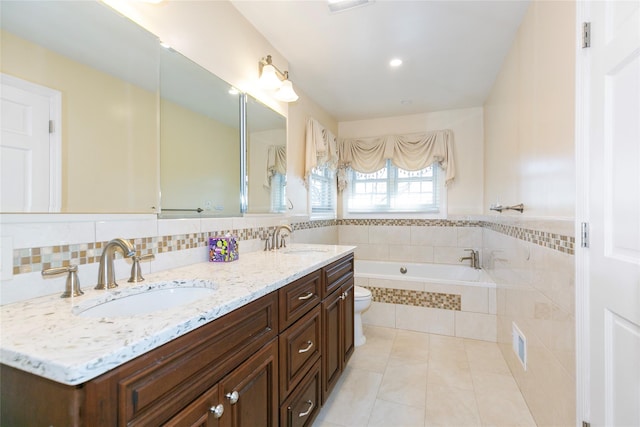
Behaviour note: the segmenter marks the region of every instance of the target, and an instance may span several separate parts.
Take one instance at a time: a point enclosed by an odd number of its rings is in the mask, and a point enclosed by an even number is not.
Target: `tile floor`
[[[346,427],[369,426],[402,427],[447,426],[532,426],[536,425],[496,343],[365,325],[366,345],[357,348],[330,398],[314,422],[313,427]]]

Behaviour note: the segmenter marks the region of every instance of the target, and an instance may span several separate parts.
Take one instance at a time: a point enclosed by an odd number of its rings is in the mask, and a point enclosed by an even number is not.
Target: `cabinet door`
[[[322,400],[324,405],[330,392],[339,378],[342,368],[343,352],[342,319],[341,321],[342,313],[341,305],[342,299],[342,289],[338,289],[323,301],[322,308],[323,341],[322,358],[322,365],[323,363],[322,376],[323,387]]]
[[[220,419],[220,427],[265,427],[278,425],[278,351],[277,340],[273,340],[232,372],[220,382],[221,392],[224,397],[225,413]]]
[[[215,385],[165,424],[162,427],[220,427],[220,417],[224,414],[224,410],[219,393],[219,386]]]
[[[354,334],[354,282],[352,277],[342,288],[342,292],[344,297],[342,301],[343,311],[342,316],[343,322],[342,327],[343,335],[342,362],[343,370],[355,349]]]

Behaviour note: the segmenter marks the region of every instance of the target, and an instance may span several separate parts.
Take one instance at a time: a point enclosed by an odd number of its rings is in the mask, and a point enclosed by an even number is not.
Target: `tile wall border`
[[[291,223],[293,231],[344,225],[369,226],[419,226],[442,227],[480,227],[564,253],[574,255],[575,237],[561,233],[544,231],[524,227],[518,224],[508,224],[490,220],[456,219],[445,220],[441,219],[336,219],[331,220],[312,220]],[[107,241],[40,247],[13,249],[13,274],[16,275],[40,271],[47,268],[65,266],[73,264],[80,265],[98,262],[103,247]],[[240,242],[244,240],[263,239],[274,230],[276,226],[235,229],[226,229],[197,233],[147,237],[130,239],[142,255],[164,253],[208,246],[208,237],[217,237],[229,234],[236,236]],[[538,222],[542,226],[545,222]]]

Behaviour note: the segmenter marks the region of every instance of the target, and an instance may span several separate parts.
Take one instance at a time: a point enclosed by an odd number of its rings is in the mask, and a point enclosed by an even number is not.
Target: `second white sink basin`
[[[81,317],[124,317],[154,312],[173,308],[193,302],[199,299],[212,295],[216,290],[212,288],[204,287],[174,287],[172,288],[162,288],[146,290],[142,292],[127,295],[103,302],[99,302],[94,305],[82,305],[74,308],[74,314]]]
[[[324,249],[316,249],[312,248],[304,249],[290,248],[292,249],[285,249],[281,250],[282,253],[287,254],[303,254],[320,253],[324,253],[328,251]]]

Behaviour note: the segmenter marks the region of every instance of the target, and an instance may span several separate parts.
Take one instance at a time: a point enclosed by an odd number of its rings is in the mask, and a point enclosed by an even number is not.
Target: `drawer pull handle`
[[[310,405],[307,411],[303,412],[298,414],[299,417],[305,417],[310,414],[314,407],[314,403],[310,400],[306,400],[308,401],[306,403]]]
[[[301,301],[307,300],[313,297],[314,295],[315,294],[311,292],[307,292],[307,294],[303,296],[299,296],[298,299],[299,300],[303,300]]]
[[[308,341],[307,343],[307,347],[303,349],[299,349],[298,352],[300,354],[308,352],[313,346],[313,342],[312,341]]]
[[[223,415],[224,411],[224,406],[221,404],[216,405],[218,406],[214,406],[209,409],[209,411],[213,414],[214,418],[219,418]]]
[[[234,392],[228,393],[225,396],[229,399],[231,404],[236,404],[239,399],[239,395],[237,391],[232,391]]]

